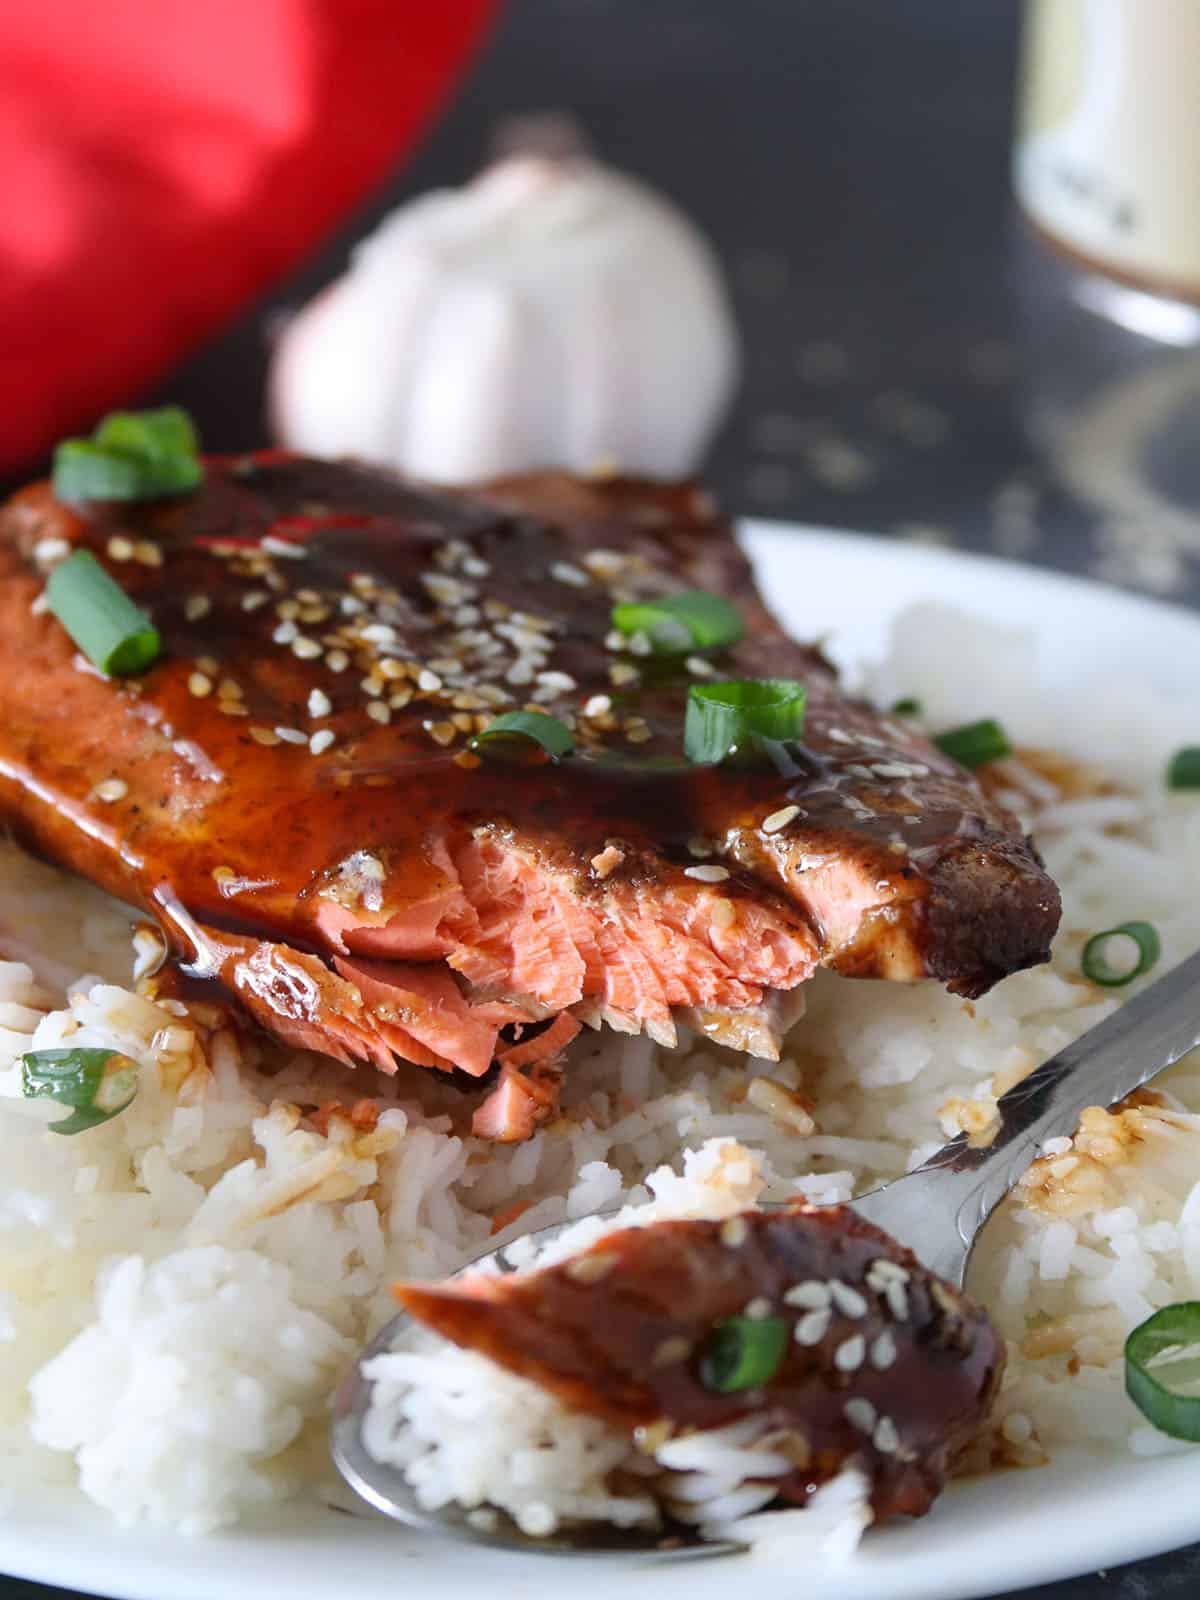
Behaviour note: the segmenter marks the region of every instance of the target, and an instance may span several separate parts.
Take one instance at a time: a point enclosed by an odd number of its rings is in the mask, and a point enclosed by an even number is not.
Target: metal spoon
[[[996,1125],[989,1143],[973,1145],[960,1134],[912,1173],[853,1200],[851,1208],[913,1250],[933,1273],[961,1286],[978,1232],[1048,1139],[1073,1133],[1086,1106],[1111,1106],[1200,1045],[1200,956],[1199,952],[1042,1065],[998,1100]],[[709,1555],[741,1548],[733,1543],[703,1542],[695,1529],[680,1527],[665,1540],[661,1529],[621,1530],[600,1525],[563,1530],[547,1538],[531,1538],[501,1514],[494,1532],[473,1526],[460,1506],[426,1511],[398,1469],[375,1461],[362,1446],[361,1424],[370,1399],[370,1384],[362,1375],[360,1363],[389,1350],[411,1322],[405,1313],[392,1320],[370,1344],[336,1396],[332,1429],[332,1457],[349,1484],[374,1508],[411,1527],[498,1547],[531,1551],[577,1551],[664,1556]],[[502,1249],[480,1256],[471,1266],[493,1258],[501,1271],[513,1271]],[[542,1229],[532,1237],[549,1242],[573,1221]]]

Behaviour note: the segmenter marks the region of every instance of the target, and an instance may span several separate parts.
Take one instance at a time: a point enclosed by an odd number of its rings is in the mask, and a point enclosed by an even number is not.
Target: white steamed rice
[[[1166,967],[1200,946],[1200,801],[1166,793],[1160,776],[1167,751],[1196,737],[1185,713],[1123,691],[1066,705],[1043,692],[1024,637],[925,608],[900,622],[883,691],[919,694],[934,724],[1000,714],[1019,740],[1086,759],[1113,776],[1121,791],[1064,795],[1043,773],[1012,769],[1067,907],[1053,965],[1014,977],[971,1006],[937,989],[817,979],[782,1063],[749,1062],[700,1041],[666,1053],[645,1039],[589,1035],[571,1064],[565,1117],[521,1146],[496,1148],[452,1131],[457,1094],[414,1068],[389,1082],[238,1038],[219,1012],[142,999],[131,982],[127,912],[0,842],[0,950],[18,958],[0,964],[0,1471],[10,1515],[25,1495],[71,1484],[127,1524],[143,1519],[201,1533],[275,1499],[331,1493],[323,1441],[330,1393],[357,1348],[391,1313],[390,1280],[449,1272],[489,1244],[614,1203],[653,1204],[659,1214],[721,1214],[763,1198],[837,1199],[910,1167],[958,1127],[984,1124],[994,1095],[1110,1011],[1121,998],[1080,980],[1079,953],[1088,934],[1136,917],[1158,926]],[[1090,1117],[1077,1140],[1052,1150],[988,1230],[971,1281],[1011,1343],[990,1460],[1032,1465],[1070,1443],[1145,1453],[1182,1448],[1149,1429],[1122,1394],[1123,1335],[1155,1307],[1200,1294],[1200,1067],[1184,1062],[1156,1085],[1163,1102]],[[532,1530],[565,1515],[645,1518],[649,1499],[635,1476],[668,1469],[679,1504],[706,1481],[704,1516],[744,1532],[755,1441],[735,1433],[631,1468],[626,1446],[490,1370],[482,1404],[478,1359],[424,1342],[381,1373],[396,1405],[379,1413],[380,1451],[408,1450],[428,1498],[501,1503]],[[79,1139],[46,1133],[62,1109],[19,1096],[19,1055],[66,1040],[120,1048],[140,1063],[140,1094],[126,1113]],[[760,1515],[758,1532],[844,1550],[865,1526],[863,1484],[846,1473],[807,1512]],[[310,1110],[370,1093],[386,1102],[377,1127],[365,1132],[345,1115],[311,1122]]]

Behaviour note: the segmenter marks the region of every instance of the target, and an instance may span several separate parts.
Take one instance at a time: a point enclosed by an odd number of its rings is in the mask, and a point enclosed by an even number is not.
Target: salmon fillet
[[[766,613],[729,528],[695,489],[542,475],[462,493],[430,494],[368,469],[269,453],[209,463],[201,490],[167,502],[65,506],[44,483],[19,492],[0,514],[0,815],[28,845],[154,916],[186,971],[219,982],[280,1039],[389,1072],[398,1059],[481,1077],[515,1045],[484,1126],[493,1137],[520,1137],[554,1108],[539,1062],[557,1063],[577,1022],[674,1039],[677,1016],[769,1055],[777,1052],[782,1002],[822,963],[850,976],[940,980],[966,996],[1045,956],[1060,913],[1057,893],[1013,818],[915,731],[843,696],[822,655],[789,639]],[[681,751],[688,685],[711,674],[802,678],[810,694],[803,742],[788,772],[690,766]],[[143,677],[108,681],[83,660],[40,598],[47,573],[73,547],[88,547],[157,623],[164,654]],[[613,602],[700,588],[734,600],[748,635],[715,659],[636,656],[610,634]],[[577,753],[555,765],[483,761],[466,746],[491,715],[530,704],[572,724]]]
[[[665,1221],[609,1233],[587,1250],[543,1269],[510,1275],[470,1272],[443,1284],[402,1283],[394,1291],[404,1310],[441,1335],[548,1389],[568,1407],[600,1417],[613,1427],[665,1440],[678,1432],[718,1428],[754,1414],[784,1462],[778,1497],[800,1503],[847,1464],[867,1473],[876,1520],[927,1512],[955,1462],[981,1429],[1000,1383],[1005,1348],[983,1309],[934,1276],[894,1240],[842,1207],[798,1208],[710,1221]],[[713,1336],[728,1319],[778,1323],[778,1367],[758,1381],[723,1390],[712,1378]]]

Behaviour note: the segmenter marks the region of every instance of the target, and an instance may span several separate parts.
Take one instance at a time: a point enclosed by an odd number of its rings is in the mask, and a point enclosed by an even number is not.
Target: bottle
[[[1200,4],[1195,0],[1027,0],[1012,178],[1021,215],[1017,260],[1030,429],[1066,485],[1125,527],[1127,540],[1166,541],[1180,557],[1200,554]]]

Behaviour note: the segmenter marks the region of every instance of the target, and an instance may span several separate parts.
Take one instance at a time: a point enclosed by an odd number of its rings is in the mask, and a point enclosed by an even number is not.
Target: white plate
[[[632,1560],[519,1556],[424,1539],[384,1522],[293,1508],[266,1526],[193,1541],[142,1529],[124,1531],[74,1498],[0,1514],[0,1571],[131,1600],[241,1600],[250,1595],[319,1600],[350,1594],[360,1600],[479,1600],[480,1595],[533,1596],[569,1581],[573,1600],[610,1600],[616,1586],[659,1600],[724,1600],[749,1580],[763,1592],[821,1600],[960,1600],[1115,1565],[1200,1538],[1200,1455],[1199,1451],[1157,1459],[1060,1457],[1049,1467],[954,1484],[926,1520],[873,1533],[847,1565],[802,1573],[755,1565],[752,1580],[747,1558],[725,1557],[656,1565]],[[1139,674],[1174,699],[1183,683],[1200,681],[1200,617],[1097,585],[982,558],[782,525],[752,524],[745,533],[765,594],[784,621],[802,636],[829,635],[832,653],[843,660],[882,654],[891,616],[916,600],[935,598],[1002,622],[1031,626],[1036,632],[1042,682],[1059,690],[1092,679],[1102,665],[1136,662]]]

